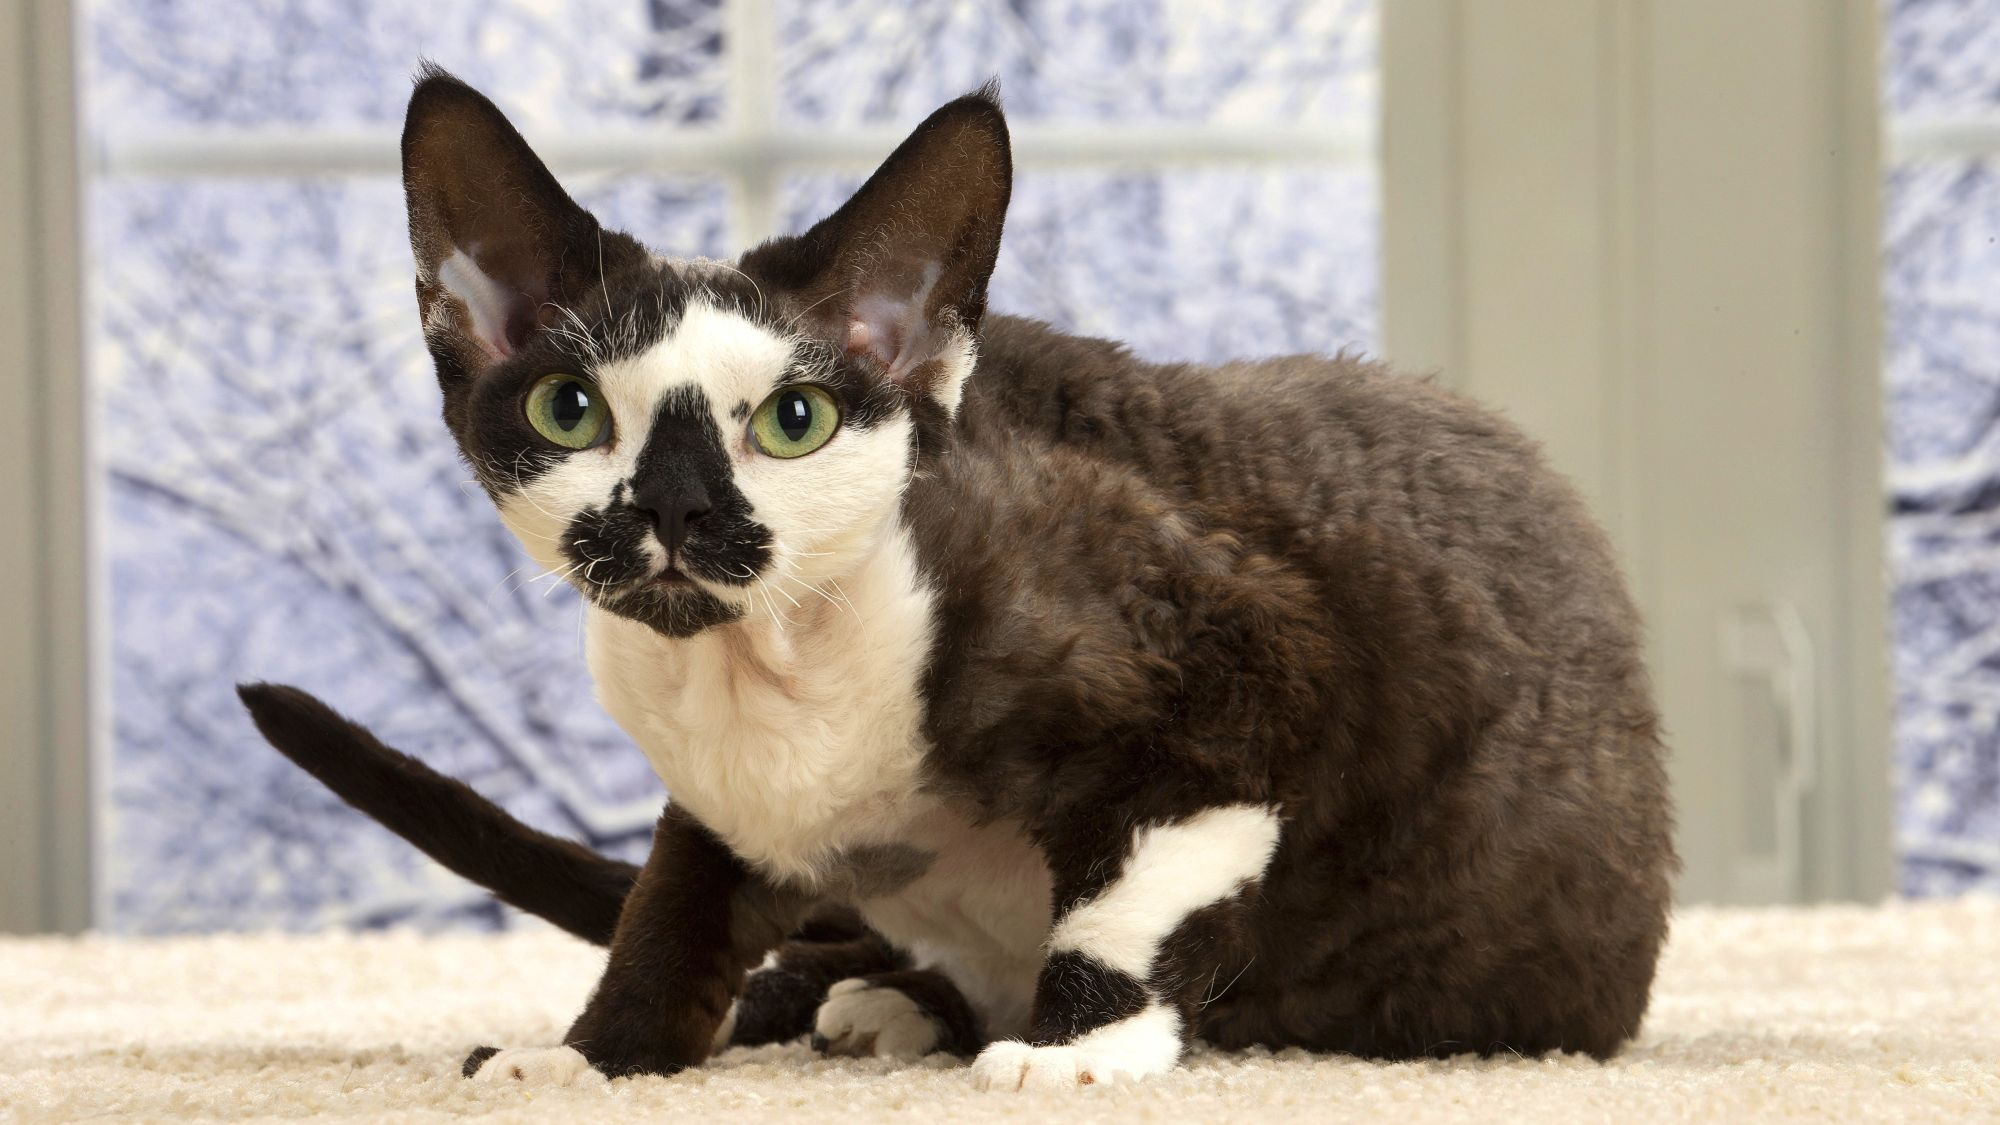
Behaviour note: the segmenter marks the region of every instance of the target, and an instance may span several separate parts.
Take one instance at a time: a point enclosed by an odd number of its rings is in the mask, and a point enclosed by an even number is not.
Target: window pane
[[[1374,347],[1378,298],[1376,189],[1373,171],[1362,169],[1204,169],[1135,173],[1061,172],[1022,175],[1017,184],[990,299],[993,311],[1037,317],[1076,331],[1119,339],[1149,358],[1206,360]],[[859,183],[857,177],[799,177],[785,185],[785,220],[796,230],[831,210]]]
[[[1891,61],[1884,71],[1884,92],[1887,109],[1893,114],[1956,114],[2000,110],[2000,0],[1885,0],[1885,58]]]
[[[391,125],[400,122],[417,60],[427,57],[484,90],[528,129],[638,118],[680,123],[713,120],[722,110],[721,0],[570,0],[554,5],[527,0],[300,0],[250,5],[183,0],[93,0],[86,18],[87,101],[95,127],[123,136],[162,126]]]
[[[1017,120],[1154,120],[1310,123],[1329,127],[1370,128],[1376,116],[1376,29],[1374,0],[1278,0],[1270,3],[1224,4],[1145,0],[1027,0],[1017,3],[884,4],[870,0],[777,0],[783,113],[800,121],[841,124],[909,122],[993,77],[1000,77],[1009,114]]]
[[[107,182],[94,189],[94,380],[100,408],[97,451],[106,476],[114,740],[108,868],[112,928],[148,931],[438,919],[493,911],[462,881],[431,877],[410,848],[363,821],[256,738],[230,690],[237,681],[267,679],[304,685],[366,720],[388,740],[471,782],[530,821],[616,849],[642,847],[661,798],[651,771],[595,703],[577,642],[580,607],[568,587],[541,582],[467,473],[439,419],[438,392],[418,333],[399,185],[376,181]],[[719,251],[727,199],[722,184],[627,180],[581,185],[583,203],[692,251]]]
[[[1904,889],[1913,893],[1943,893],[1976,887],[2000,888],[2000,160],[1925,161],[1896,168],[1887,183],[1885,276],[1888,412],[1898,699],[1897,758]]]

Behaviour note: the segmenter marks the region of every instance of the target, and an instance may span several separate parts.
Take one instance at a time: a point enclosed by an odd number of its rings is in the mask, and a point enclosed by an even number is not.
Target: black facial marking
[[[577,568],[572,577],[587,591],[609,592],[648,576],[653,565],[645,544],[654,531],[650,519],[619,496],[622,488],[613,490],[613,498],[605,507],[585,509],[573,519],[563,535],[562,551]]]
[[[725,585],[749,586],[770,562],[772,537],[768,529],[753,519],[750,505],[735,485],[733,469],[706,397],[697,387],[681,387],[666,395],[658,407],[633,474],[629,505],[634,512],[652,524],[663,545],[678,547],[673,564],[694,576]],[[678,520],[686,538],[675,545],[678,535],[670,531]]]
[[[536,382],[549,374],[567,372],[590,377],[601,364],[635,356],[656,344],[679,322],[687,304],[701,289],[695,278],[670,266],[639,260],[579,293],[577,302],[559,318],[563,331],[536,331],[521,343],[517,353],[476,374],[440,362],[441,387],[445,398],[445,418],[464,455],[496,502],[514,493],[575,453],[558,447],[536,433],[524,414],[525,397]],[[633,420],[613,419],[614,433],[622,437]]]
[[[730,418],[740,421],[747,420],[751,411],[751,405],[746,401],[739,401],[730,409]]]
[[[754,582],[771,560],[771,533],[752,518],[751,507],[734,484],[732,467],[704,395],[696,388],[680,388],[665,397],[644,435],[628,432],[630,439],[645,441],[630,482],[617,482],[603,506],[587,509],[574,517],[563,536],[562,550],[575,569],[570,577],[601,607],[645,624],[666,635],[684,637],[743,617],[743,612],[689,580],[689,576],[722,585],[746,586]],[[654,542],[667,552],[676,574],[656,574]]]
[[[646,625],[665,636],[676,638],[690,637],[707,629],[741,619],[744,610],[724,602],[708,592],[690,584],[668,587],[657,584],[646,584],[615,595],[598,603],[608,610]]]
[[[666,636],[683,637],[742,618],[743,612],[686,580],[665,583],[653,580],[653,559],[645,544],[657,534],[652,518],[627,500],[629,490],[622,481],[613,488],[611,501],[604,507],[587,509],[574,518],[563,536],[562,550],[576,568],[570,577],[602,608],[647,625]]]

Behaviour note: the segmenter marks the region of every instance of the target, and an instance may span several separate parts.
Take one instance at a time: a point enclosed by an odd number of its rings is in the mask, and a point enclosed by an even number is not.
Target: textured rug
[[[1678,918],[1642,1037],[1607,1065],[1576,1057],[1472,1059],[1390,1065],[1296,1053],[1194,1054],[1181,1071],[1139,1086],[1091,1086],[1065,1096],[975,1093],[962,1066],[940,1058],[921,1064],[821,1060],[803,1045],[729,1051],[703,1068],[669,1079],[625,1080],[590,1089],[533,1091],[467,1084],[456,1069],[471,1046],[553,1044],[591,986],[602,953],[555,933],[430,937],[407,934],[121,939],[0,939],[0,1119],[248,1120],[311,1117],[410,1122],[476,1117],[507,1121],[591,1120],[1154,1121],[1512,1120],[1529,1121],[2000,1120],[2000,902],[1973,900],[1879,908],[1685,910]]]

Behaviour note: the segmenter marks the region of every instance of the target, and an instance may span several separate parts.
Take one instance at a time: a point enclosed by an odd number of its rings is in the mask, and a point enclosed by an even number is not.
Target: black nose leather
[[[632,502],[634,507],[651,518],[657,536],[667,549],[670,560],[676,560],[693,524],[710,512],[710,501],[705,491],[696,483],[692,486],[668,487],[643,486],[633,491]]]

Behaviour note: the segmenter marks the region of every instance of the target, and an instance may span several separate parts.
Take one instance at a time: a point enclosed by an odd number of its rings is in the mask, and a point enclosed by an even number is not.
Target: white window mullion
[[[1887,121],[1885,153],[1891,163],[1926,158],[1972,158],[2000,156],[2000,114],[1989,113],[1963,116],[1913,115],[1892,117]]]
[[[723,51],[727,64],[724,137],[738,141],[744,157],[767,150],[774,129],[777,75],[775,34],[767,0],[732,0],[727,5]],[[754,246],[780,231],[777,196],[780,168],[771,160],[741,159],[734,161],[732,191],[734,210],[732,228],[740,247]]]
[[[780,173],[791,166],[871,168],[907,134],[906,124],[811,130],[768,128],[752,133],[729,127],[680,130],[599,128],[543,137],[529,129],[529,141],[558,173],[641,172],[743,176],[758,168]],[[1122,125],[1114,133],[1097,126],[1022,122],[1011,127],[1015,163],[1020,169],[1155,167],[1201,165],[1367,166],[1374,163],[1374,135],[1368,130],[1311,126],[1236,126],[1205,124]],[[240,129],[97,135],[91,146],[92,170],[99,176],[193,177],[207,179],[271,176],[394,175],[399,159],[394,133],[388,131]]]

